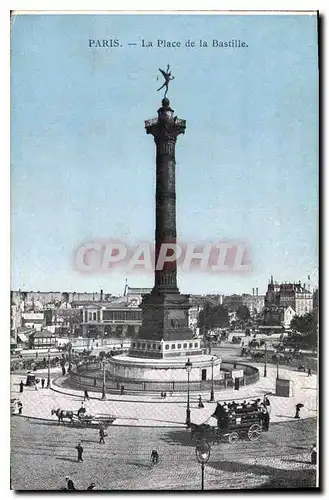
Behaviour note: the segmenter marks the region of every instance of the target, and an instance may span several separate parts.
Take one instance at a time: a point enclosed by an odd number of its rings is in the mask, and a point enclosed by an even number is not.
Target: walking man
[[[308,371],[308,376],[311,376],[312,374],[311,368],[309,366]]]
[[[84,390],[84,402],[87,398],[88,401],[89,399],[88,391],[86,390]]]
[[[99,440],[99,444],[105,444],[105,439],[104,439],[107,435],[104,430],[103,426],[101,426],[99,432],[100,439]]]
[[[124,393],[124,387],[122,384],[120,390],[122,396]]]
[[[19,385],[20,385],[20,393],[23,393],[24,388],[24,384],[22,380],[21,381]]]
[[[17,406],[18,410],[18,414],[20,414],[21,416],[22,412],[23,405],[21,401],[18,401]]]
[[[159,456],[157,450],[152,450],[151,457],[152,463],[158,463],[159,459]]]
[[[76,447],[78,454],[78,462],[83,462],[82,453],[83,455],[83,446],[82,448],[80,441]]]
[[[45,381],[44,377],[43,379],[42,377],[41,382],[42,389],[44,389]]]

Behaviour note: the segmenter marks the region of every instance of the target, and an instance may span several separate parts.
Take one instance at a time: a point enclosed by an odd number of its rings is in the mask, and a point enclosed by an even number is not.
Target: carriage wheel
[[[239,434],[237,432],[233,432],[229,434],[228,439],[229,443],[232,444],[236,443],[239,439]]]
[[[260,438],[261,432],[261,426],[258,424],[252,424],[248,430],[248,437],[250,441],[258,440]]]

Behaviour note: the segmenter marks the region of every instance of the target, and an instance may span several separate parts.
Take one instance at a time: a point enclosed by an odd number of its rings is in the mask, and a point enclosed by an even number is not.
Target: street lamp
[[[103,373],[103,377],[102,394],[102,398],[100,399],[104,400],[106,399],[106,395],[105,382],[105,357],[103,357],[102,362]]]
[[[213,373],[214,363],[214,359],[212,356],[211,363],[211,370],[212,368],[211,375],[211,387],[210,398],[210,402],[213,402],[214,400],[214,384]]]
[[[264,367],[264,377],[267,377],[267,345],[265,341],[265,352]]]
[[[209,460],[210,454],[211,449],[209,444],[204,441],[202,442],[196,446],[196,454],[198,461],[201,465],[201,470],[202,474],[201,479],[201,489],[203,492],[204,488],[204,473],[205,463]]]
[[[279,356],[277,353],[277,377],[275,378],[279,379]]]
[[[69,342],[68,349],[69,360],[68,373],[70,373],[72,367],[71,358],[72,348],[72,344],[73,343]]]
[[[50,388],[50,347],[48,350],[48,367],[47,384],[47,388]]]
[[[189,392],[190,374],[192,367],[192,362],[191,364],[189,357],[188,360],[185,365],[188,377],[187,395],[187,399],[186,418],[186,425],[188,425],[191,423],[190,414],[190,409]]]

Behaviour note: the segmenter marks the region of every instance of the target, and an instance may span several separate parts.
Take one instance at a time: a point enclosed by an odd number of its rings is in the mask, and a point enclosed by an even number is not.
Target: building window
[[[166,351],[167,350],[169,349],[169,345],[167,343],[165,346]]]
[[[188,348],[187,347],[187,343],[184,343],[183,346],[184,349]]]
[[[152,344],[152,348],[155,349],[156,349],[156,344]]]
[[[132,343],[132,348],[135,348],[135,343]]]
[[[182,344],[178,344],[177,348],[180,349],[182,348]]]
[[[189,348],[193,348],[193,344],[191,343],[189,343]]]
[[[151,350],[149,349],[151,349],[151,344],[147,344],[147,349]]]
[[[93,312],[93,321],[96,321],[96,312]]]
[[[194,347],[197,348],[198,347],[198,343],[194,343]]]
[[[175,349],[176,347],[175,343],[174,345],[173,343],[171,346],[171,349]]]
[[[142,344],[141,347],[143,349],[147,348],[146,347],[146,344]]]

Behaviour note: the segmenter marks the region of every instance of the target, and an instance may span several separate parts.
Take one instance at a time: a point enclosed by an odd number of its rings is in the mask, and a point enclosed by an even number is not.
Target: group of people
[[[234,401],[227,403],[226,401],[222,404],[218,402],[215,411],[213,415],[217,420],[219,428],[223,429],[228,427],[229,421],[231,418],[246,415],[246,416],[250,413],[257,412],[264,431],[268,431],[270,421],[271,405],[267,396],[265,394],[263,401],[259,398],[255,400],[241,402],[237,403]]]
[[[24,382],[21,380],[19,384],[20,388],[19,392],[22,393],[24,392]],[[35,391],[36,390],[38,390],[38,387],[39,379],[35,379],[34,384]],[[41,378],[41,388],[44,389],[46,380],[43,378]]]
[[[63,488],[63,490],[74,491],[78,490],[78,488],[76,488],[74,483],[72,479],[69,477],[67,477],[65,478],[66,482],[66,488]],[[86,489],[87,491],[92,490],[95,488],[95,483],[92,482]]]
[[[165,392],[161,392],[161,399],[166,399],[167,397],[167,393]]]

